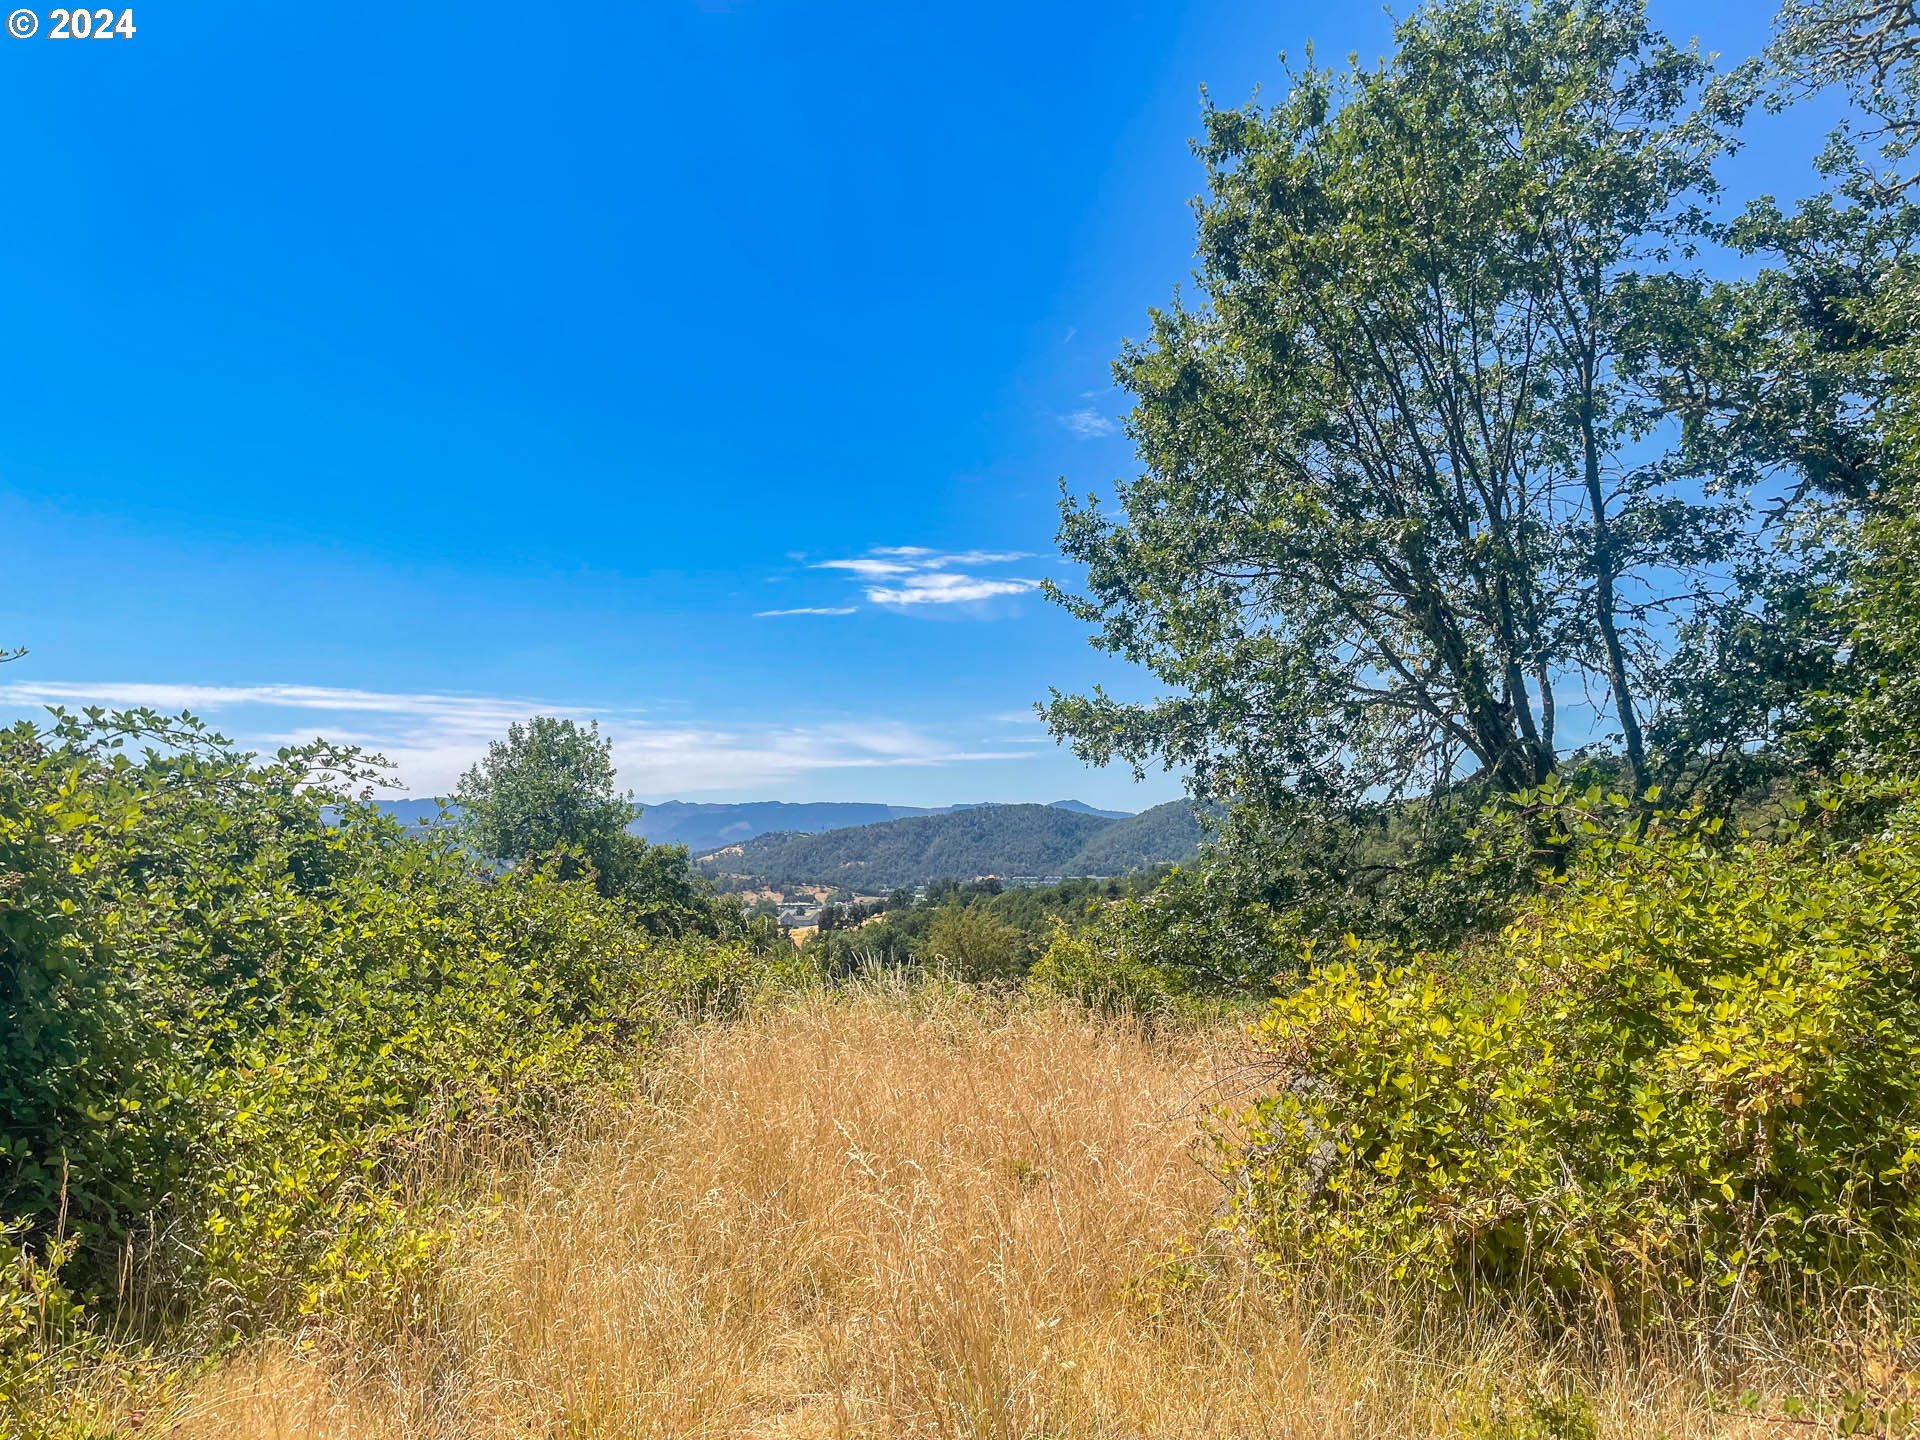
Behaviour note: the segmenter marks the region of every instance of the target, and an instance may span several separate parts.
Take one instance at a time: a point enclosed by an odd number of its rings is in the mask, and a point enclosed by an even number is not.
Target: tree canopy
[[[601,736],[596,721],[583,727],[570,719],[538,715],[525,723],[512,723],[505,738],[491,743],[484,758],[462,776],[456,794],[463,829],[476,851],[494,860],[509,861],[548,855],[564,846],[577,849],[590,861],[603,865],[633,816],[631,798],[617,793],[610,743]]]
[[[1722,598],[1725,565],[1745,527],[1740,499],[1691,485],[1658,443],[1665,412],[1643,365],[1644,278],[1677,260],[1723,139],[1705,62],[1654,32],[1632,0],[1442,0],[1398,26],[1396,53],[1377,70],[1305,68],[1282,104],[1206,111],[1198,304],[1177,298],[1116,364],[1144,472],[1119,486],[1122,519],[1107,519],[1097,498],[1063,503],[1062,549],[1087,568],[1084,589],[1052,595],[1096,630],[1095,643],[1147,666],[1173,693],[1148,706],[1055,694],[1048,721],[1089,759],[1191,765],[1201,788],[1227,800],[1404,793],[1476,774],[1510,790],[1539,781],[1569,746],[1557,712],[1568,689],[1594,693],[1637,788],[1652,777],[1644,735],[1671,682],[1675,629]]]

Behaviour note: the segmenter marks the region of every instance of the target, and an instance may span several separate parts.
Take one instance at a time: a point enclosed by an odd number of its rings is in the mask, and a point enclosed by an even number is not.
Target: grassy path
[[[151,1428],[167,1435],[245,1440],[638,1436],[1270,1436],[1581,1435],[1581,1422],[1488,1398],[1579,1385],[1602,1435],[1763,1435],[1773,1427],[1717,1414],[1679,1372],[1643,1362],[1628,1373],[1572,1375],[1510,1332],[1440,1332],[1282,1306],[1226,1257],[1201,1254],[1222,1189],[1200,1163],[1203,1098],[1228,1069],[1237,1043],[1230,1031],[1158,1041],[1067,1009],[988,1009],[964,998],[926,992],[818,1000],[693,1032],[624,1113],[601,1119],[456,1236],[428,1316],[394,1331],[373,1323],[266,1345],[217,1372]]]

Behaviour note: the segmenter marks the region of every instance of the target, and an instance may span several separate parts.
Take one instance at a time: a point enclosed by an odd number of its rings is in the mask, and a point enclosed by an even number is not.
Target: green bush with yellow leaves
[[[1273,1002],[1257,1027],[1273,1081],[1227,1147],[1239,1194],[1236,1216],[1275,1270],[1320,1265],[1459,1288],[1490,1286],[1610,1308],[1625,1324],[1666,1312],[1681,1292],[1741,1299],[1901,1280],[1920,1236],[1920,829],[1908,787],[1866,833],[1835,841],[1815,816],[1763,839],[1660,815],[1618,827],[1584,819],[1585,848],[1492,942],[1457,953],[1394,957],[1357,942],[1315,966],[1297,990]]]

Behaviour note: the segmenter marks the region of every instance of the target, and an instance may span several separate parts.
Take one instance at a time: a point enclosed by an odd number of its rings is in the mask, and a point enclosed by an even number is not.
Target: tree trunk
[[[1594,375],[1590,365],[1582,377],[1581,416],[1586,488],[1593,516],[1594,532],[1593,558],[1596,622],[1600,630],[1617,717],[1621,728],[1635,797],[1649,788],[1643,736],[1634,706],[1632,688],[1616,617],[1616,556],[1607,517],[1597,438],[1594,431],[1593,395]]]

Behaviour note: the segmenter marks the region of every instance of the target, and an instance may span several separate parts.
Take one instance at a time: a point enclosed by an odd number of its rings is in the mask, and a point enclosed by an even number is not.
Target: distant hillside
[[[1131,812],[1099,809],[1073,798],[1052,802],[1053,807],[1114,820],[1130,818]]]
[[[1061,873],[1079,876],[1110,876],[1184,859],[1198,851],[1204,832],[1189,801],[1182,799],[1161,804],[1137,815],[1120,818],[1092,836]]]
[[[869,803],[839,802],[810,803],[756,802],[725,804],[703,804],[671,801],[644,805],[629,830],[654,844],[681,844],[697,855],[772,832],[811,833],[886,822],[898,819],[944,813],[938,809]]]
[[[1113,874],[1187,857],[1198,844],[1199,831],[1181,801],[1179,814],[1166,805],[1140,816],[1115,819],[1055,805],[993,805],[809,835],[768,834],[708,856],[702,863],[710,872],[745,876],[764,881],[833,884],[875,892],[947,878]],[[1121,834],[1109,846],[1098,843],[1116,829]]]
[[[960,811],[1004,807],[970,804],[941,807],[917,807],[855,802],[791,803],[787,802],[695,803],[671,801],[644,805],[629,829],[650,843],[684,845],[696,856],[769,833],[812,834],[915,817],[946,815]],[[440,801],[430,798],[381,801],[379,807],[409,826],[425,825],[438,818]],[[1099,810],[1077,800],[1063,800],[1046,807],[1110,819],[1126,818],[1126,812]]]

